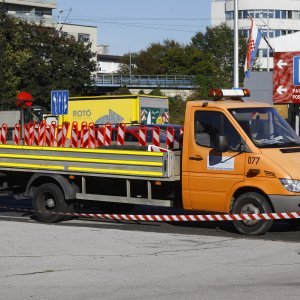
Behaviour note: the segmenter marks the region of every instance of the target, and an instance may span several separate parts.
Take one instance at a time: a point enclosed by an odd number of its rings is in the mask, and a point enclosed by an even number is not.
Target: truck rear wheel
[[[62,191],[59,186],[53,183],[46,183],[48,184],[43,184],[38,187],[35,191],[32,198],[32,205],[36,216],[39,221],[49,223],[53,223],[63,221],[66,217],[63,215],[54,213],[59,212],[65,213],[70,212],[72,206],[68,205],[65,201],[64,195]]]
[[[254,192],[249,192],[239,196],[235,201],[232,208],[232,214],[251,214],[268,213],[272,212],[271,208],[265,197],[258,193]],[[273,223],[273,220],[266,220],[268,221],[260,220],[249,220],[245,221],[235,221],[233,222],[236,229],[241,233],[247,235],[261,235],[267,232],[271,227]]]

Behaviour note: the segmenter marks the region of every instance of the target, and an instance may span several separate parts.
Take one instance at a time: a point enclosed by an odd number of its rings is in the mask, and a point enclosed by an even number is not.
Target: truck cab
[[[182,182],[183,204],[184,208],[203,211],[212,211],[226,213],[249,213],[256,214],[270,212],[300,212],[300,206],[300,139],[289,125],[271,105],[244,101],[243,97],[227,92],[223,94],[218,90],[216,101],[189,101],[187,105],[185,120],[191,120],[185,123],[182,162]],[[250,219],[234,223],[240,232],[246,234],[262,234],[272,226],[272,221],[258,221]]]

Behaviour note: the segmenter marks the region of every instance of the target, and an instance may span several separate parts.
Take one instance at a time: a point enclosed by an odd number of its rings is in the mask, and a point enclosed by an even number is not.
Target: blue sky
[[[185,0],[183,1],[175,0],[87,0],[57,0],[58,9],[53,14],[57,16],[59,10],[63,10],[62,19],[66,18],[69,9],[72,8],[67,20],[67,23],[83,24],[98,27],[98,44],[106,44],[110,46],[109,50],[109,54],[121,55],[125,53],[139,51],[146,48],[150,43],[163,41],[165,39],[173,39],[181,43],[188,43],[193,35],[199,31],[205,31],[206,26],[210,26],[210,0]]]

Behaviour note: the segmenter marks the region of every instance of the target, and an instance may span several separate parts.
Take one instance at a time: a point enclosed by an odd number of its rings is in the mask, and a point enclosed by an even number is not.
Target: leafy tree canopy
[[[77,42],[74,37],[61,35],[53,28],[47,27],[42,24],[37,25],[32,23],[25,22],[7,15],[6,13],[0,11],[0,50],[1,54],[0,59],[0,99],[7,101],[7,103],[12,103],[14,108],[16,96],[19,91],[25,90],[29,92],[33,95],[36,104],[49,108],[50,104],[50,90],[66,89],[70,91],[70,94],[82,94],[91,83],[90,75],[95,67],[95,62],[92,61],[93,55],[90,49],[90,45],[86,45],[81,42]]]

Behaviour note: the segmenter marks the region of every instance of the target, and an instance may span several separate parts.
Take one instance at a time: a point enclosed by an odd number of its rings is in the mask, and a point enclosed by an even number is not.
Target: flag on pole
[[[250,31],[249,40],[246,58],[244,69],[245,73],[245,75],[248,79],[250,76],[250,74],[258,48],[262,37],[262,33],[258,27],[256,25],[251,17],[250,18],[251,22],[251,26]]]

